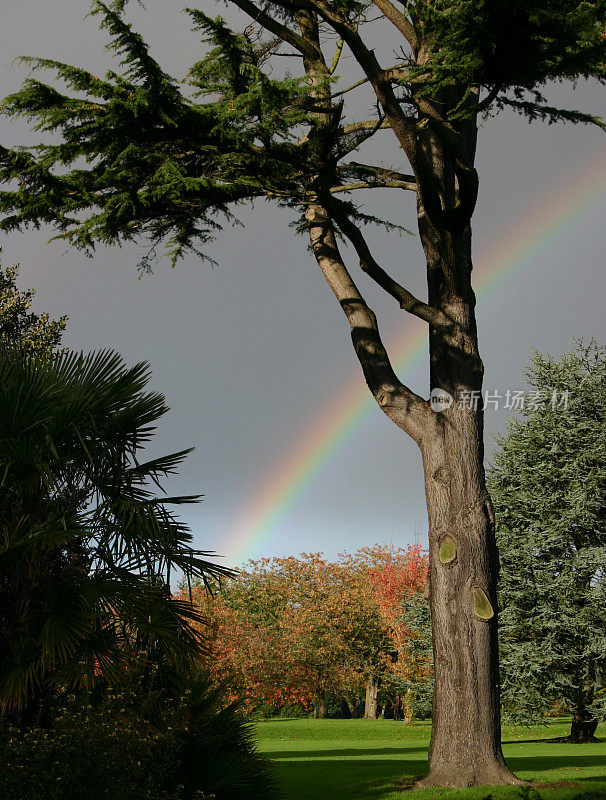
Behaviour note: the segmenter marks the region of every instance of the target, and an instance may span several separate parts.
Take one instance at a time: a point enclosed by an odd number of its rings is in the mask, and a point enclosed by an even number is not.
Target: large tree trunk
[[[498,563],[492,506],[484,481],[483,413],[481,397],[483,367],[478,352],[474,310],[475,300],[471,286],[471,233],[468,227],[456,233],[434,229],[425,219],[421,208],[419,224],[428,264],[429,302],[444,311],[457,324],[450,330],[430,329],[430,382],[432,391],[439,389],[451,396],[453,404],[436,413],[436,431],[421,444],[429,523],[430,572],[429,577],[435,677],[432,736],[429,757],[430,772],[420,785],[463,787],[480,784],[520,784],[504,763],[501,747],[496,588]]]
[[[379,676],[373,674],[367,679],[364,719],[377,719],[378,699],[378,693],[381,680]]]
[[[429,757],[430,773],[422,785],[464,786],[518,782],[506,767],[501,751],[497,632],[496,582],[498,560],[489,500],[484,487],[481,435],[481,413],[458,410],[455,405],[444,415],[441,439],[426,448],[423,455],[429,518],[430,592],[435,679],[432,721],[432,737]]]

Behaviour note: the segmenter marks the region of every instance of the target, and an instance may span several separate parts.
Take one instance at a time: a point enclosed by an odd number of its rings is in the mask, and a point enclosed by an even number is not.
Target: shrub
[[[113,702],[95,708],[91,703],[72,696],[64,709],[58,713],[51,729],[35,728],[21,730],[5,726],[0,747],[0,796],[6,800],[133,800],[175,800],[179,796],[170,790],[171,776],[178,762],[178,743],[171,731],[159,731],[137,715]]]
[[[250,725],[237,714],[237,703],[221,707],[221,688],[211,688],[207,678],[195,678],[184,696],[175,700],[160,692],[150,692],[143,698],[129,687],[120,693],[106,692],[101,700],[92,696],[69,696],[55,712],[52,724],[48,729],[38,727],[21,730],[4,724],[0,731],[0,797],[4,800],[205,800],[271,800],[276,794],[269,763],[257,753]]]

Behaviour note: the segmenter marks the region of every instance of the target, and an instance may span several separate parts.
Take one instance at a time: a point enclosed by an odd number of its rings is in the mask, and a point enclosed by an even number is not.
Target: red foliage
[[[345,696],[363,693],[366,678],[372,671],[387,669],[399,674],[406,669],[406,658],[402,656],[394,666],[389,654],[396,650],[405,656],[408,633],[400,619],[399,610],[404,600],[423,591],[427,573],[427,556],[418,545],[405,549],[376,546],[359,550],[353,555],[341,554],[335,562],[328,562],[318,554],[250,561],[237,578],[228,582],[213,595],[201,586],[194,589],[194,601],[210,622],[210,650],[209,667],[217,680],[227,682],[231,697],[244,697],[244,708],[250,711],[261,706],[298,706],[308,711],[313,706],[322,707],[327,697],[341,694]]]

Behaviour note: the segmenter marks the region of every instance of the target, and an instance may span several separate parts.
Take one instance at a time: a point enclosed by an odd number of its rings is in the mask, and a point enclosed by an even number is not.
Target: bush
[[[51,728],[16,729],[5,724],[0,730],[0,797],[4,800],[204,800],[254,800],[275,798],[275,789],[269,763],[256,752],[251,726],[237,714],[237,703],[221,708],[221,689],[211,688],[206,678],[196,678],[183,698],[175,701],[160,693],[148,693],[143,703],[136,692],[106,693],[101,702],[91,696],[70,696],[56,711]]]
[[[252,725],[238,713],[239,703],[235,702],[225,707],[221,706],[222,687],[211,687],[210,679],[205,677],[194,682],[185,703],[185,725],[180,735],[182,746],[180,752],[179,775],[184,783],[183,798],[193,800],[200,796],[195,793],[201,789],[219,800],[271,800],[278,795],[270,763],[256,751]]]
[[[51,729],[35,728],[21,730],[5,726],[0,747],[0,796],[7,800],[136,800],[172,800],[178,797],[169,787],[178,762],[178,742],[172,731],[160,731],[125,709],[119,709],[114,701],[96,709],[90,702],[71,697],[67,705],[56,717]]]

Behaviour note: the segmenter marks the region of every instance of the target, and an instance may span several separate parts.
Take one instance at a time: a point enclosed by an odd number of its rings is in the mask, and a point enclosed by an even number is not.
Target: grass
[[[603,740],[598,743],[577,745],[545,742],[550,738],[568,734],[570,722],[562,718],[542,727],[505,727],[503,731],[503,748],[508,764],[519,777],[534,783],[552,785],[522,790],[512,787],[475,788],[459,790],[431,789],[415,790],[409,794],[397,790],[401,778],[421,775],[427,772],[427,752],[431,728],[429,722],[418,722],[409,726],[389,720],[343,720],[275,719],[258,723],[256,727],[259,747],[274,763],[285,800],[456,800],[482,800],[489,797],[494,800],[570,800],[581,795],[591,800],[606,799],[606,725],[600,726],[596,735]]]

